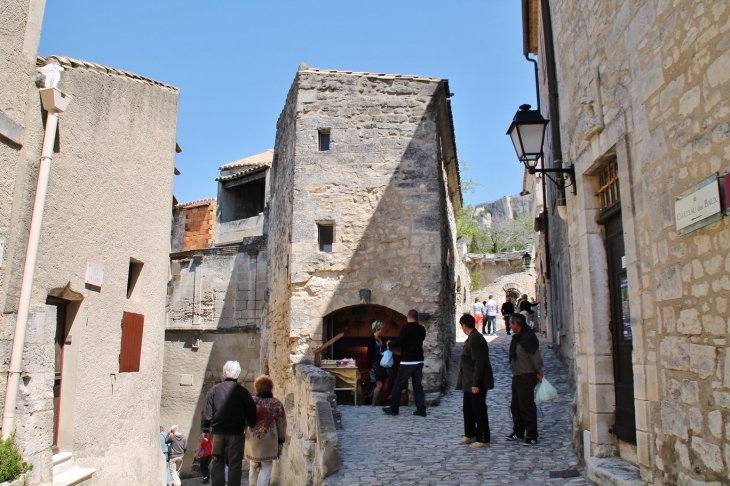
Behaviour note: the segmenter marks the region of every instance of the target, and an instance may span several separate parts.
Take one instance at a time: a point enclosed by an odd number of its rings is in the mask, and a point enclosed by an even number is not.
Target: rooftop
[[[216,203],[216,198],[207,198],[209,199],[197,200],[191,202],[179,204],[175,206],[175,209],[188,209],[202,206],[206,206],[211,204]]]
[[[264,152],[229,163],[219,167],[220,171],[245,167],[249,168],[265,166],[270,166],[273,162],[274,149],[269,149]]]
[[[332,70],[316,68],[312,68],[302,62],[299,66],[298,72],[311,72],[323,74],[345,74],[357,76],[377,77],[384,79],[405,79],[418,80],[432,82],[439,82],[444,81],[440,78],[415,75],[394,74],[380,73],[364,72],[340,70]]]
[[[52,55],[47,57],[37,56],[37,66],[43,66],[49,64],[57,64],[61,66],[65,69],[81,69],[111,76],[121,77],[131,79],[135,81],[156,86],[176,92],[179,91],[177,87],[165,84],[136,74],[94,63],[76,59],[66,56]]]

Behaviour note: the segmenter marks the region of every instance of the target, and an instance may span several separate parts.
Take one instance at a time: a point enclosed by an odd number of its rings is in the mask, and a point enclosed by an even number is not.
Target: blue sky
[[[129,71],[181,88],[177,139],[184,152],[177,156],[177,166],[183,174],[176,177],[175,194],[181,203],[216,196],[219,165],[273,148],[276,122],[299,63],[319,68],[424,75],[449,79],[459,160],[468,164],[468,171],[461,175],[484,184],[473,193],[464,195],[467,203],[476,204],[521,191],[522,167],[505,132],[520,103],[535,104],[533,68],[522,56],[521,9],[519,0],[482,0],[439,2],[429,0],[353,1],[253,1],[126,0],[122,2],[79,0],[50,0],[46,5],[39,55],[65,55]]]

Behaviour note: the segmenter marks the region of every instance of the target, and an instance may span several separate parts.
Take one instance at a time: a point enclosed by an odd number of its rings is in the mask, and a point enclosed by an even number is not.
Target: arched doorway
[[[514,302],[521,296],[519,289],[518,289],[514,287],[504,288],[505,292],[505,296],[506,300],[510,300],[511,299],[513,303]]]
[[[357,397],[357,404],[365,403],[364,399],[371,385],[368,367],[368,344],[372,334],[372,323],[377,320],[381,321],[384,325],[381,337],[387,340],[396,338],[400,329],[406,322],[406,316],[388,307],[371,304],[341,308],[324,317],[325,342],[343,332],[343,337],[338,340],[322,352],[322,359],[341,360],[350,358],[354,359],[360,376],[360,385],[362,395]],[[351,394],[338,393],[338,403],[353,403]],[[346,388],[338,376],[338,388]],[[398,365],[399,359],[396,353],[394,370]]]

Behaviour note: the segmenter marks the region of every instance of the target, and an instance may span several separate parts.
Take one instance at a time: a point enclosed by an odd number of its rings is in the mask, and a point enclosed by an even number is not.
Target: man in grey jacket
[[[183,460],[183,457],[187,448],[187,440],[184,434],[179,431],[178,425],[173,425],[170,430],[166,439],[166,443],[169,444],[168,451],[170,460],[169,467],[173,486],[181,486],[181,481],[179,475]]]
[[[543,379],[543,363],[539,349],[539,341],[535,333],[528,325],[524,316],[520,314],[512,314],[510,321],[510,325],[514,334],[510,345],[509,360],[510,368],[513,374],[512,383],[512,398],[510,407],[514,424],[512,433],[505,438],[509,441],[524,440],[525,447],[537,444],[538,435],[537,428],[537,409],[534,399],[534,390],[537,383]]]

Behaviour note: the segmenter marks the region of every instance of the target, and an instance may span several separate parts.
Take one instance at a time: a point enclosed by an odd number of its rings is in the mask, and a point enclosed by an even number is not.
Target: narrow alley
[[[559,400],[541,405],[544,416],[539,422],[540,442],[532,448],[524,447],[521,442],[508,442],[503,438],[512,431],[509,410],[511,374],[507,365],[510,339],[501,329],[496,338],[490,338],[490,352],[496,386],[487,395],[492,446],[482,449],[473,449],[456,443],[463,437],[463,424],[461,412],[462,393],[451,390],[463,343],[456,343],[453,349],[450,370],[449,391],[438,407],[429,407],[427,418],[412,416],[413,407],[403,407],[398,417],[385,416],[379,407],[340,406],[343,416],[343,429],[339,431],[340,471],[324,480],[326,485],[390,485],[394,484],[443,485],[568,484],[589,485],[573,451],[571,413],[574,392],[569,385],[566,371],[543,339],[540,348],[545,365],[545,376],[559,391]],[[581,477],[550,479],[550,471],[570,470],[580,471]]]

